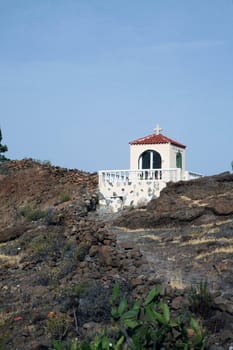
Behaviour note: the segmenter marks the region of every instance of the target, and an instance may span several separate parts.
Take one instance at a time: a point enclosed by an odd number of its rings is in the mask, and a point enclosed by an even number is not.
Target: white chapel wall
[[[169,144],[146,144],[144,145],[130,145],[130,169],[133,170],[138,169],[138,162],[140,155],[144,152],[148,150],[152,150],[156,151],[161,154],[162,163],[161,165],[162,169],[167,169],[171,168],[170,163],[170,158],[171,154]]]
[[[184,148],[176,147],[178,146],[171,145],[170,150],[170,167],[172,168],[176,168],[176,156],[178,152],[180,152],[182,156],[182,171],[184,172],[186,169],[186,153]]]

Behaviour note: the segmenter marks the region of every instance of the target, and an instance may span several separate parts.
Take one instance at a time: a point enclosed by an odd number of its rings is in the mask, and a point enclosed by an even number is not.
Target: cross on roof
[[[164,130],[158,125],[160,124],[157,124],[155,130],[154,128],[154,132],[157,134],[155,135],[159,135],[162,130]]]

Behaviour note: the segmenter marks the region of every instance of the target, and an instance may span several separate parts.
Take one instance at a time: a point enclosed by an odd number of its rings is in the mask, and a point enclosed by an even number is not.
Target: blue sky
[[[163,128],[163,134],[187,145],[187,169],[209,175],[229,170],[233,157],[233,0],[39,0],[0,0],[0,123],[4,143],[8,145],[9,151],[6,155],[13,159],[32,158],[51,161],[54,165],[91,171],[106,169],[129,169],[129,141],[151,134],[158,122]]]

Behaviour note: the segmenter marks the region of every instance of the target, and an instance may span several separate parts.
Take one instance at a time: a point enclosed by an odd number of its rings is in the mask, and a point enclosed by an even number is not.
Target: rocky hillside
[[[212,350],[228,349],[233,343],[233,298],[232,294],[233,230],[233,177],[229,174],[183,183],[171,184],[162,193],[160,198],[149,203],[147,207],[136,210],[126,210],[116,219],[111,215],[103,219],[98,213],[98,199],[97,174],[91,174],[76,170],[69,170],[38,163],[30,160],[8,162],[0,166],[0,298],[0,349],[9,350],[27,350],[52,349],[52,339],[70,340],[75,337],[81,338],[91,336],[110,323],[110,314],[109,301],[115,281],[120,281],[121,293],[141,298],[154,286],[160,284],[164,286],[161,297],[166,298],[173,314],[193,312],[208,331],[208,348]],[[211,302],[204,316],[196,304],[198,289],[190,290],[190,286],[197,287],[207,278],[211,295]],[[209,296],[206,290],[202,296]]]
[[[117,246],[116,237],[98,217],[95,213],[98,198],[97,193],[97,176],[75,170],[69,170],[39,164],[30,160],[23,160],[6,163],[0,166],[0,260],[1,265],[0,282],[1,303],[0,308],[0,348],[6,350],[18,349],[22,350],[45,349],[51,349],[51,340],[55,338],[64,338],[71,339],[78,336],[84,337],[86,333],[94,332],[110,321],[110,312],[108,301],[111,295],[114,282],[118,280],[123,281],[122,292],[134,289],[140,291],[136,284],[129,285],[128,281],[137,277],[138,271],[143,271],[143,262],[142,255],[137,248],[128,250]],[[51,315],[55,317],[55,325],[51,328],[49,321]]]
[[[210,317],[206,322],[209,326],[213,321],[220,336],[220,343],[233,343],[233,221],[233,174],[225,173],[215,176],[202,178],[188,182],[170,183],[161,193],[159,198],[151,201],[145,208],[126,211],[114,221],[115,231],[117,233],[119,244],[129,240],[146,256],[151,272],[164,283],[168,283],[174,288],[183,290],[204,281],[208,281],[209,287],[214,296],[215,308],[221,312]],[[219,329],[217,324],[221,324]]]
[[[28,205],[33,209],[48,210],[48,208],[60,210],[67,206],[67,202],[73,204],[78,203],[78,207],[83,206],[90,207],[97,201],[97,175],[74,170],[70,170],[39,163],[29,159],[19,161],[14,161],[3,163],[0,167],[0,181],[1,185],[0,196],[0,229],[14,226],[20,222],[22,218],[19,212]]]

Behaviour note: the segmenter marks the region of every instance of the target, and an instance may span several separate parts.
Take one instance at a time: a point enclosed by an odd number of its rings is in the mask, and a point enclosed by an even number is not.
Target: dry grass
[[[226,243],[233,244],[233,237],[232,239],[228,239],[224,237],[220,237],[222,238],[204,238],[196,239],[192,240],[192,239],[188,241],[181,244],[181,246],[197,245],[209,243],[219,243],[223,242]]]
[[[207,253],[203,253],[198,255],[198,256],[195,257],[195,260],[199,260],[210,256],[216,254],[233,254],[233,245],[231,245],[227,247],[222,247],[214,249],[214,250]]]
[[[13,317],[14,315],[15,314],[11,312],[11,313],[9,312],[7,313],[3,311],[0,311],[0,327],[2,327],[6,322],[7,321]]]
[[[210,228],[208,227],[216,228],[214,227],[218,226],[232,222],[232,218],[227,218],[224,220],[220,220],[216,222],[212,223],[211,221],[211,223],[198,225],[198,227],[203,228]],[[193,225],[194,227],[196,226],[194,225]]]
[[[188,202],[190,202],[190,204],[195,205],[199,207],[202,207],[207,205],[208,204],[207,202],[203,202],[203,200],[202,199],[198,200],[194,200],[191,198],[187,196],[181,196],[180,198],[185,201]],[[206,198],[205,199],[206,201]]]
[[[130,232],[134,233],[135,232],[139,232],[144,231],[144,228],[133,229],[129,229],[125,227],[118,226],[114,226],[114,228],[122,232]]]
[[[156,235],[152,235],[148,234],[149,235],[143,235],[142,239],[143,238],[147,238],[155,241],[161,241],[161,237],[160,237]]]
[[[10,255],[0,254],[0,261],[1,265],[4,265],[8,267],[12,267],[19,264],[19,262],[21,258],[19,255],[13,255],[15,256]]]

